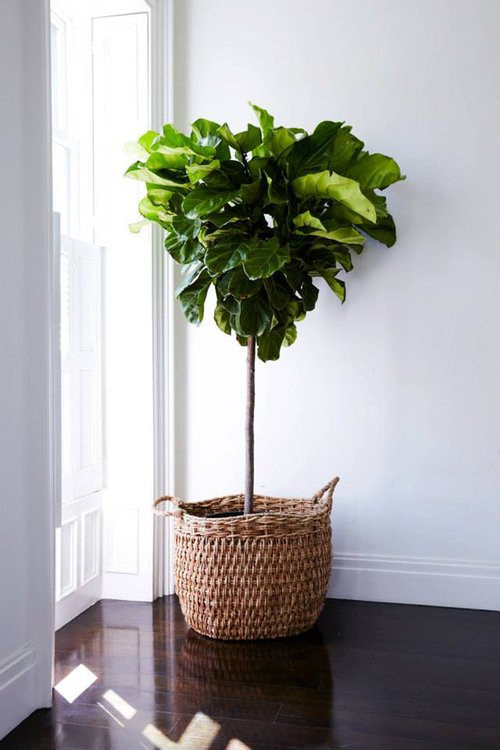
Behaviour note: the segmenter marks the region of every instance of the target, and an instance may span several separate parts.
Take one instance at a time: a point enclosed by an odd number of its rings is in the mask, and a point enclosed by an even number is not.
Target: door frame
[[[153,273],[152,277],[153,305],[153,376],[154,440],[154,495],[174,494],[174,433],[175,425],[173,387],[174,316],[172,310],[174,276],[171,260],[166,258],[160,229],[155,227],[152,234]],[[54,539],[56,526],[60,524],[61,473],[61,369],[59,343],[60,311],[60,293],[58,245],[51,236],[50,248],[48,292],[50,303],[48,334],[49,378],[49,443],[51,515],[51,604],[53,633],[55,620],[55,562]],[[173,0],[142,0],[149,10],[149,39],[151,103],[151,126],[160,130],[164,122],[173,121]],[[155,517],[153,529],[153,598],[174,593],[172,556],[173,542],[173,529],[170,520]],[[51,190],[52,184],[51,149],[50,74],[47,80],[48,94],[48,110],[47,115],[50,203],[52,207]],[[43,0],[47,42],[46,70],[50,73],[50,0]],[[51,694],[49,689],[44,691],[43,705],[51,706]],[[59,221],[55,217],[54,238],[59,230]],[[55,644],[51,642],[51,664]]]

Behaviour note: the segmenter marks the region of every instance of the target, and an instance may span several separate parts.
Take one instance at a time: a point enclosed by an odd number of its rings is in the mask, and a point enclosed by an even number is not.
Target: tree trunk
[[[250,337],[247,341],[247,399],[246,422],[245,434],[246,438],[246,469],[245,486],[244,513],[249,514],[253,512],[254,480],[254,422],[255,400],[255,337]]]

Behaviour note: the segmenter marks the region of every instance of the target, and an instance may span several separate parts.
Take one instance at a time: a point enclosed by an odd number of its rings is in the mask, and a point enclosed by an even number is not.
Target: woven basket
[[[283,637],[304,632],[314,625],[323,607],[331,569],[331,528],[330,515],[333,491],[339,479],[335,478],[310,499],[289,499],[254,496],[254,514],[244,516],[212,519],[205,517],[210,514],[243,510],[243,495],[235,495],[194,503],[182,503],[176,498],[166,496],[158,499],[154,505],[158,514],[175,517],[175,566],[176,588],[183,614],[189,626],[202,635],[227,640],[242,640]],[[171,501],[176,509],[172,512],[158,510],[159,503]]]

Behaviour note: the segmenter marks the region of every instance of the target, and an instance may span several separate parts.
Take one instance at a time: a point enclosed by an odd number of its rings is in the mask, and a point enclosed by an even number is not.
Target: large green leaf
[[[305,227],[309,227],[324,231],[326,231],[325,227],[319,218],[316,217],[311,214],[309,210],[296,216],[293,220],[294,225],[298,228]]]
[[[314,231],[312,236],[318,236],[329,240],[333,240],[340,243],[362,245],[364,244],[364,238],[357,230],[352,227],[343,227],[330,231]]]
[[[289,301],[293,298],[294,294],[286,280],[285,276],[281,272],[277,272],[264,281],[264,285],[270,301],[274,309],[278,310],[282,310]]]
[[[248,153],[252,151],[260,145],[262,141],[262,135],[259,128],[252,124],[248,124],[247,130],[236,134],[235,138],[241,152],[244,153]]]
[[[231,335],[230,313],[224,308],[224,306],[219,303],[216,306],[214,313],[214,319],[218,327],[226,334]]]
[[[365,145],[349,131],[352,129],[348,126],[342,126],[334,137],[328,163],[328,170],[344,174],[348,166],[356,157]]]
[[[232,132],[226,122],[218,129],[218,133],[223,140],[236,151],[240,153],[248,153],[258,147],[262,141],[262,135],[260,129],[254,125],[248,124],[247,129],[234,135]]]
[[[274,156],[278,157],[292,145],[295,143],[295,136],[291,131],[284,127],[280,127],[275,129],[270,133],[265,141],[264,145]]]
[[[167,237],[164,244],[167,251],[178,263],[189,263],[200,257],[203,252],[203,246],[196,240],[187,238],[178,235],[174,232],[171,232]]]
[[[318,288],[314,285],[308,276],[303,283],[299,291],[303,301],[305,311],[312,311],[315,307],[317,300],[319,292]]]
[[[145,218],[160,224],[165,228],[171,225],[173,214],[165,210],[163,206],[158,206],[152,203],[149,197],[147,196],[140,201],[139,206],[139,211]]]
[[[291,178],[305,175],[316,172],[320,172],[329,168],[330,157],[336,135],[342,123],[325,121],[319,124],[312,134],[296,142],[292,147],[286,158],[289,166]]]
[[[201,227],[201,221],[197,216],[193,220],[181,215],[176,215],[172,221],[172,227],[181,240],[194,239],[199,235]]]
[[[348,169],[347,175],[358,182],[362,189],[383,189],[396,182],[405,179],[401,174],[400,168],[394,159],[378,153],[371,154],[366,153]]]
[[[186,171],[188,175],[191,182],[195,183],[206,178],[207,175],[215,169],[220,169],[220,163],[218,159],[214,159],[212,162],[205,164],[195,164],[186,166]]]
[[[267,278],[284,266],[290,259],[290,249],[288,245],[280,246],[278,238],[263,240],[258,238],[254,238],[246,244],[246,260],[244,264],[245,271],[250,279],[258,279]]]
[[[263,362],[277,360],[279,359],[280,351],[281,347],[284,342],[285,334],[285,326],[280,326],[260,335],[258,342],[258,356]]]
[[[212,281],[210,276],[207,271],[203,271],[194,281],[183,289],[177,296],[183,312],[187,320],[192,323],[199,325],[203,319],[204,311],[204,305],[209,288]]]
[[[240,310],[238,318],[238,323],[241,335],[248,336],[258,336],[262,334],[270,324],[272,319],[272,311],[267,300],[258,295],[242,300],[240,304]]]
[[[222,237],[216,241],[210,246],[205,255],[205,263],[211,275],[214,276],[219,275],[241,264],[246,256],[246,246],[242,244],[241,237],[228,235],[230,236]]]
[[[285,332],[285,339],[283,343],[284,346],[290,346],[296,341],[297,335],[297,329],[294,323],[287,325]]]
[[[205,267],[201,261],[196,261],[184,265],[182,273],[183,273],[183,278],[182,280],[175,290],[175,295],[177,296],[193,283],[199,277]]]
[[[155,131],[150,130],[141,136],[138,140],[139,145],[145,149],[147,153],[151,153],[153,145],[157,138],[159,134]]]
[[[240,265],[220,275],[216,283],[219,294],[224,298],[230,295],[235,298],[241,299],[250,297],[257,293],[262,287],[262,280],[250,280]]]
[[[386,217],[379,219],[376,225],[363,224],[360,228],[371,237],[377,240],[388,247],[394,246],[397,238],[395,224],[391,215],[389,213]]]
[[[266,138],[269,133],[274,127],[274,117],[271,115],[264,109],[259,107],[251,102],[248,102],[256,114],[258,118],[259,124],[264,138]]]
[[[183,204],[183,209],[187,216],[191,218],[198,217],[208,214],[221,208],[235,198],[238,193],[236,190],[220,190],[213,188],[201,186],[194,189],[185,197]]]
[[[324,171],[297,178],[293,181],[292,186],[297,197],[302,199],[319,198],[333,198],[359,214],[369,221],[375,222],[377,218],[375,208],[371,202],[362,194],[359,184],[355,181],[333,172]]]
[[[129,178],[148,183],[173,188],[177,190],[187,190],[190,188],[189,184],[174,181],[170,179],[161,176],[143,166],[138,162],[130,166],[125,173],[125,176]]]
[[[320,271],[320,273],[334,293],[336,294],[342,303],[344,303],[346,296],[345,282],[336,278],[337,274],[339,273],[339,269],[325,269]]]

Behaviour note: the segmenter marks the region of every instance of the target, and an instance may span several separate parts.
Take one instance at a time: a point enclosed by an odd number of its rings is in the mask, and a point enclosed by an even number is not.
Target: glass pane
[[[67,58],[66,53],[66,41],[65,24],[52,22],[51,25],[51,73],[52,95],[52,119],[54,128],[60,130],[66,130],[67,126],[67,108],[66,85]]]
[[[54,211],[59,212],[61,216],[61,233],[70,237],[70,209],[71,187],[71,154],[69,149],[56,142],[53,142],[53,203]]]

